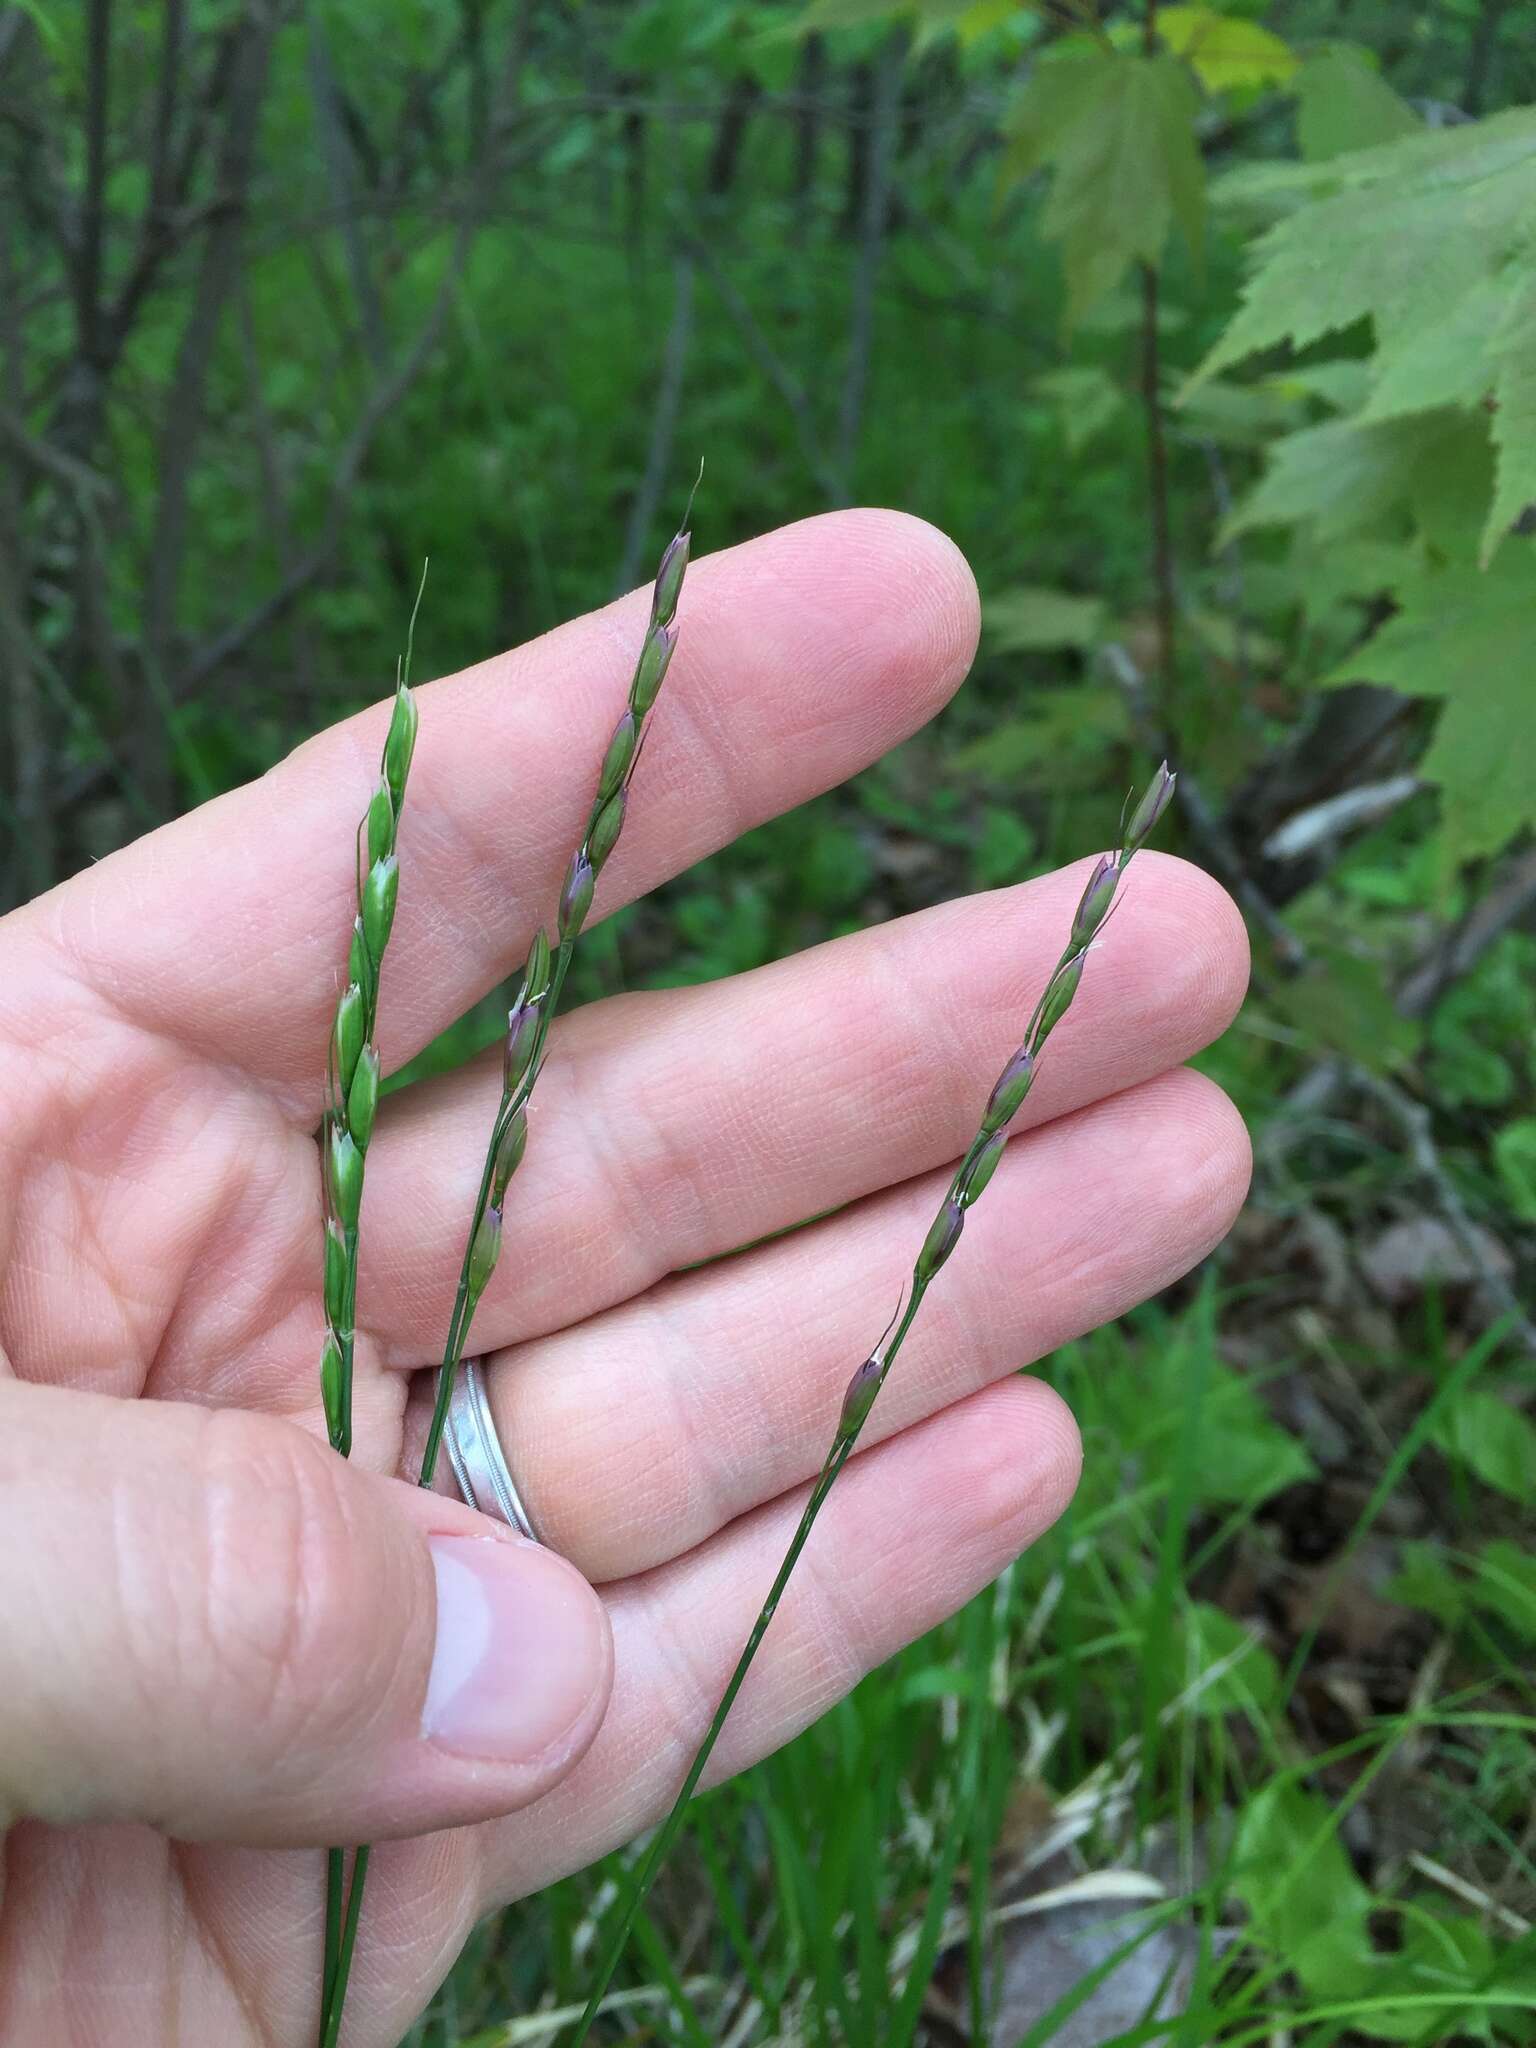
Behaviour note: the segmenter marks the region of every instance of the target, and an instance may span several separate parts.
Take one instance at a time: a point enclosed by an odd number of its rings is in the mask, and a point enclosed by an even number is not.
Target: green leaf
[[[1536,1503],[1536,1427],[1524,1414],[1490,1390],[1474,1389],[1462,1393],[1439,1418],[1433,1438],[1448,1455],[1465,1464],[1487,1485],[1517,1500]]]
[[[907,15],[911,10],[906,0],[812,0],[797,25],[803,34],[823,29],[865,24]]]
[[[1204,87],[1211,92],[1286,83],[1297,71],[1299,60],[1282,40],[1256,22],[1223,14],[1211,7],[1195,5],[1161,6],[1156,15],[1157,34],[1168,49],[1188,62]]]
[[[1032,380],[1031,391],[1048,401],[1057,412],[1069,452],[1076,454],[1123,410],[1127,401],[1122,389],[1101,366],[1072,365],[1044,373]]]
[[[994,888],[1017,881],[1027,873],[1038,852],[1037,836],[1012,806],[989,803],[983,810],[982,829],[974,852],[974,870],[977,883],[983,888]]]
[[[1031,715],[1010,720],[954,751],[949,764],[956,773],[1009,783],[1043,773],[1056,789],[1101,786],[1105,748],[1127,737],[1129,720],[1124,693],[1108,685],[1089,683],[1039,691],[1031,699]]]
[[[1371,54],[1355,45],[1335,44],[1308,58],[1294,78],[1298,103],[1297,136],[1301,156],[1309,162],[1325,161],[1346,153],[1395,140],[1418,129],[1418,119],[1381,77]]]
[[[1478,1557],[1472,1592],[1477,1604],[1498,1616],[1526,1641],[1536,1642],[1536,1556],[1507,1540],[1502,1539],[1486,1544]]]
[[[1369,317],[1375,324],[1382,373],[1396,351],[1442,323],[1449,308],[1527,245],[1536,197],[1536,110],[1521,108],[1482,121],[1411,136],[1311,167],[1287,166],[1223,182],[1227,199],[1291,193],[1306,202],[1253,245],[1254,270],[1237,316],[1191,378],[1189,388],[1253,354],[1286,343],[1296,350]]]
[[[1522,1222],[1536,1225],[1536,1117],[1527,1116],[1506,1124],[1495,1136],[1493,1146],[1495,1165],[1509,1198],[1514,1215]]]
[[[1477,280],[1458,301],[1446,307],[1442,320],[1413,334],[1378,351],[1378,367],[1361,418],[1367,422],[1420,413],[1444,406],[1471,406],[1481,402],[1494,373],[1488,357],[1488,336],[1502,323],[1513,300],[1524,296],[1518,273],[1508,268]]]
[[[1067,285],[1066,325],[1070,328],[1121,281],[1133,261],[1159,265],[1174,222],[1198,255],[1203,229],[1204,171],[1193,131],[1199,100],[1188,72],[1172,55],[1145,56],[1077,49],[1038,63],[1008,123],[1012,134],[1005,175],[1015,178],[1046,166],[1054,171],[1052,190],[1039,218],[1042,236],[1061,244]]]
[[[1536,564],[1529,542],[1507,546],[1487,571],[1460,568],[1422,575],[1403,588],[1403,609],[1324,681],[1329,686],[1360,680],[1380,682],[1409,694],[1447,700],[1420,772],[1441,785],[1448,858],[1455,861],[1498,852],[1523,825],[1536,821],[1536,680]]]
[[[1531,339],[1536,318],[1536,277],[1527,272],[1521,290],[1511,299],[1489,349],[1495,368],[1492,432],[1497,461],[1495,489],[1479,557],[1485,567],[1506,534],[1536,496],[1536,353]]]
[[[1413,2043],[1476,2037],[1457,2023],[1469,2004],[1475,2014],[1478,1992],[1485,1990],[1497,1956],[1492,1941],[1478,1922],[1467,1915],[1416,1915],[1405,1923],[1401,1946],[1372,1985],[1372,1998],[1400,1998],[1418,2001],[1393,2010],[1390,2006],[1373,2010],[1363,2024],[1370,2036]],[[1443,2003],[1425,2003],[1433,1995],[1443,1999]]]
[[[1194,1496],[1200,1505],[1214,1507],[1254,1506],[1295,1483],[1315,1477],[1316,1468],[1303,1443],[1274,1421],[1258,1389],[1249,1379],[1214,1357],[1200,1362],[1204,1388],[1199,1422],[1200,1460],[1193,1479]],[[1175,1453],[1191,1360],[1187,1344],[1198,1340],[1192,1331],[1185,1342],[1178,1337],[1150,1350],[1134,1374],[1105,1388],[1105,1413],[1111,1439],[1131,1470],[1165,1473]]]
[[[1347,1056],[1376,1072],[1389,1071],[1417,1042],[1417,1028],[1402,1017],[1376,963],[1341,949],[1318,945],[1306,970],[1277,984],[1269,996],[1270,1005],[1293,1030],[1318,1049]]]
[[[1159,1637],[1148,1639],[1146,1654],[1160,1695],[1167,1702],[1187,1695],[1186,1710],[1194,1715],[1210,1715],[1239,1711],[1262,1715],[1272,1709],[1280,1694],[1280,1673],[1273,1657],[1251,1631],[1219,1607],[1196,1601],[1174,1616],[1171,1627]]]
[[[982,620],[991,646],[999,653],[1067,648],[1086,648],[1095,644],[1105,631],[1105,606],[1102,600],[1044,587],[1020,585],[985,600]]]
[[[1302,388],[1279,377],[1246,384],[1217,379],[1200,386],[1182,410],[1191,434],[1226,447],[1261,448],[1288,428],[1299,429],[1308,416],[1306,403],[1308,395]]]
[[[1290,1968],[1314,1997],[1347,1998],[1363,1993],[1372,1974],[1374,1957],[1368,1927],[1374,1899],[1353,1871],[1326,1806],[1292,1783],[1277,1781],[1261,1790],[1241,1814],[1234,1845],[1235,1890],[1248,1909],[1253,1937]]]
[[[1328,540],[1374,528],[1395,512],[1405,512],[1421,490],[1426,474],[1439,480],[1460,452],[1455,445],[1467,434],[1463,415],[1448,408],[1439,413],[1385,421],[1329,420],[1286,436],[1274,445],[1264,477],[1224,524],[1218,542],[1222,545],[1252,528],[1273,525],[1306,525],[1317,540]]]
[[[1430,1614],[1447,1627],[1455,1627],[1465,1615],[1468,1601],[1462,1583],[1449,1568],[1439,1547],[1433,1543],[1410,1541],[1403,1545],[1399,1572],[1383,1587],[1385,1598]]]

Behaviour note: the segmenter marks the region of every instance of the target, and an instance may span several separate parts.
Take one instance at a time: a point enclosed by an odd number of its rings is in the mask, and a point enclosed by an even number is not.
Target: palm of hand
[[[283,1759],[309,1745],[313,1780],[345,1737],[293,1675],[321,1663],[347,1618],[322,1594],[293,1622],[293,1585],[345,1584],[348,1529],[332,1498],[318,1399],[318,1076],[348,920],[348,843],[383,728],[378,710],[306,747],[277,773],[116,858],[8,922],[0,1032],[3,1395],[0,1536],[14,1561],[107,1528],[115,1641],[131,1647],[114,1685],[77,1702],[68,1659],[5,1746],[23,1759],[50,1726],[72,1768],[41,1797],[0,1766],[0,1800],[12,1810],[0,1911],[0,2042],[95,2040],[304,2043],[314,2033],[325,1812]],[[887,926],[719,987],[611,1000],[557,1029],[502,1265],[479,1312],[500,1428],[540,1533],[600,1586],[614,1637],[614,1698],[515,1784],[448,1798],[403,1773],[352,1800],[353,1838],[397,1836],[378,1857],[349,2013],[349,2042],[397,2040],[479,1912],[600,1855],[666,1806],[818,1465],[846,1375],[868,1346],[1064,931],[1082,876],[1066,875]],[[983,1586],[1066,1502],[1075,1474],[1075,1436],[1055,1397],[1011,1369],[1133,1302],[1201,1257],[1229,1223],[1246,1181],[1242,1130],[1220,1096],[1177,1064],[1226,1025],[1245,977],[1240,922],[1212,884],[1175,861],[1146,860],[1078,1018],[1062,1028],[1019,1140],[921,1324],[795,1581],[718,1754],[721,1776],[786,1740],[866,1670]],[[607,900],[638,894],[743,829],[848,774],[925,719],[960,678],[975,634],[970,579],[946,543],[895,515],[846,514],[792,529],[697,567],[684,606],[684,635]],[[422,695],[421,739],[401,836],[402,904],[380,1007],[385,1067],[396,1066],[510,968],[552,896],[622,684],[637,617],[629,603]],[[354,1459],[382,1475],[409,1471],[423,1425],[412,1371],[435,1361],[498,1077],[485,1063],[388,1104],[371,1153],[364,1217]],[[190,1403],[183,1425],[230,1487],[144,1487],[118,1403]],[[166,1553],[164,1517],[205,1564],[193,1668],[166,1673],[163,1618],[182,1595],[137,1569]],[[271,1587],[271,1625],[222,1641],[218,1589],[235,1572]],[[252,1786],[212,1801],[185,1744],[197,1729]],[[716,1266],[698,1264],[832,1209],[828,1219]]]

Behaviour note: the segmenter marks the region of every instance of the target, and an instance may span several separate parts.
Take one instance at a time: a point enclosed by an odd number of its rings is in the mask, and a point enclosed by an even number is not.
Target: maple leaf
[[[1381,77],[1371,53],[1353,44],[1334,44],[1309,57],[1295,76],[1298,146],[1304,160],[1313,164],[1417,131],[1418,118]]]
[[[1204,87],[1212,92],[1287,83],[1298,70],[1299,60],[1284,41],[1258,23],[1202,5],[1175,5],[1158,8],[1155,30],[1166,48],[1187,60]]]
[[[1223,188],[1227,197],[1297,194],[1306,203],[1258,239],[1240,312],[1189,381],[1189,388],[1259,351],[1287,343],[1297,350],[1368,317],[1376,324],[1379,374],[1384,374],[1396,353],[1418,343],[1469,292],[1529,251],[1536,214],[1536,109],[1516,109],[1488,121],[1416,135],[1314,166],[1287,166],[1256,179],[1229,180]]]
[[[1204,173],[1192,126],[1200,102],[1186,66],[1165,52],[1150,56],[1076,49],[1037,66],[1013,111],[1005,175],[1012,180],[1045,166],[1053,170],[1052,190],[1040,217],[1043,237],[1061,244],[1067,287],[1066,326],[1071,327],[1116,286],[1134,261],[1159,264],[1174,222],[1197,254],[1203,229]]]
[[[1441,785],[1447,857],[1454,862],[1498,852],[1524,825],[1536,823],[1536,681],[1536,553],[1529,542],[1513,542],[1486,572],[1466,566],[1422,575],[1402,587],[1402,609],[1323,682],[1328,687],[1368,679],[1416,696],[1442,698],[1445,703],[1420,772]]]

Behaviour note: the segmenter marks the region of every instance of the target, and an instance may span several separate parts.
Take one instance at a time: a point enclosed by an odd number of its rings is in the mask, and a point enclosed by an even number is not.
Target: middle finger
[[[879,1195],[797,1233],[662,1285],[582,1326],[533,1341],[490,1359],[487,1378],[496,1430],[536,1531],[595,1581],[611,1581],[668,1561],[815,1473],[826,1450],[846,1379],[879,1334],[947,1183],[941,1172]],[[867,1446],[922,1420],[1130,1307],[1187,1271],[1225,1234],[1247,1190],[1248,1142],[1237,1112],[1204,1077],[1181,1070],[1089,1107],[1015,1140],[927,1302],[867,1428]],[[406,1471],[419,1459],[430,1398],[424,1375],[407,1425]]]
[[[1062,946],[1087,862],[1019,887],[950,903],[715,985],[605,1000],[565,1020],[533,1108],[528,1156],[512,1188],[503,1255],[475,1319],[474,1347],[485,1350],[566,1327],[649,1288],[659,1279],[958,1158],[974,1132],[991,1080],[1020,1039],[1029,1010]],[[1158,1075],[1188,1058],[1226,1028],[1245,988],[1248,955],[1241,920],[1225,893],[1198,868],[1150,853],[1130,869],[1122,906],[1090,961],[1081,998],[1058,1032],[1018,1124],[1022,1130]],[[360,1293],[373,1327],[389,1334],[388,1363],[413,1370],[437,1358],[500,1083],[499,1054],[443,1080],[412,1089],[385,1109],[371,1152]]]

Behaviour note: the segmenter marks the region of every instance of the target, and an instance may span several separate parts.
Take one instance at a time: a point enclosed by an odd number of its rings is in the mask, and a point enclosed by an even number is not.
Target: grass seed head
[[[339,1224],[333,1217],[326,1221],[323,1294],[327,1322],[334,1330],[343,1327],[347,1318],[348,1261],[346,1243]]]
[[[403,684],[397,689],[383,755],[383,771],[392,801],[394,814],[397,818],[403,803],[406,780],[413,756],[417,733],[418,715],[415,700],[409,688]]]
[[[883,1361],[878,1352],[862,1362],[851,1378],[845,1393],[837,1427],[837,1437],[840,1442],[856,1434],[867,1418],[880,1387],[884,1369]]]
[[[367,1004],[362,988],[354,980],[346,989],[338,1001],[333,1034],[333,1054],[337,1086],[344,1097],[349,1089],[363,1048],[367,1026]]]
[[[651,616],[653,625],[668,626],[675,614],[689,559],[691,533],[682,531],[669,543],[662,556],[654,585]]]
[[[504,1042],[503,1091],[509,1098],[526,1073],[537,1042],[540,1018],[539,1004],[519,1001],[509,1012],[506,1036]]]
[[[523,981],[518,1000],[519,1005],[533,1005],[542,1001],[549,988],[552,963],[551,947],[546,933],[541,926],[536,932],[530,945],[525,964]]]
[[[922,1286],[933,1278],[950,1256],[959,1240],[964,1224],[964,1206],[952,1195],[946,1202],[931,1226],[918,1257],[914,1271],[915,1285]]]
[[[526,1151],[528,1135],[528,1119],[526,1107],[520,1107],[509,1122],[499,1143],[493,1171],[491,1205],[498,1211],[502,1208],[508,1183],[519,1166]]]
[[[1172,800],[1177,778],[1164,760],[1159,766],[1124,830],[1122,865],[1146,842]]]
[[[493,1272],[500,1254],[502,1235],[502,1213],[499,1206],[490,1206],[484,1213],[477,1228],[470,1256],[468,1281],[471,1300],[478,1300]]]
[[[561,892],[557,920],[558,935],[562,942],[572,939],[580,931],[591,908],[595,886],[595,871],[583,846],[573,857]]]
[[[1034,1036],[1034,1051],[1038,1052],[1072,1003],[1083,974],[1085,954],[1079,953],[1066,961],[1059,967],[1048,986],[1042,1005]]]
[[[328,1162],[330,1197],[334,1215],[344,1229],[350,1231],[356,1228],[360,1211],[364,1170],[363,1157],[350,1132],[339,1124],[333,1124],[330,1129]]]
[[[637,719],[643,719],[654,703],[667,673],[678,637],[676,627],[668,624],[657,624],[649,630],[633,679],[629,701],[630,709]]]
[[[366,817],[367,862],[371,867],[394,851],[395,835],[395,808],[388,782],[382,777],[370,800]]]
[[[323,1406],[329,1435],[334,1439],[341,1426],[342,1388],[342,1354],[336,1338],[328,1333],[323,1344],[320,1363],[320,1382]]]
[[[999,1129],[989,1139],[987,1143],[977,1155],[959,1195],[962,1205],[967,1208],[980,1197],[995,1172],[1007,1142],[1007,1130]]]
[[[990,1136],[1004,1127],[1018,1111],[1031,1087],[1034,1074],[1034,1055],[1029,1047],[1022,1047],[1010,1058],[991,1091],[981,1126],[982,1132]]]
[[[626,709],[615,728],[606,751],[599,777],[598,800],[603,801],[612,796],[622,785],[634,759],[639,735],[638,719],[632,710]]]
[[[627,792],[621,787],[611,796],[598,814],[589,836],[587,850],[594,874],[600,871],[617,842],[623,827],[627,804]]]
[[[399,871],[395,856],[390,854],[370,868],[364,884],[361,918],[365,943],[372,959],[376,961],[382,956],[391,932],[397,903]]]
[[[348,1127],[359,1150],[366,1151],[372,1135],[378,1104],[381,1074],[378,1050],[370,1043],[362,1048],[346,1099]]]
[[[349,978],[363,990],[365,996],[371,1003],[373,992],[373,967],[368,951],[360,915],[355,919],[349,949]]]
[[[1069,945],[1075,948],[1086,946],[1102,922],[1113,900],[1120,873],[1119,864],[1114,856],[1106,854],[1100,857],[1086,885],[1072,924]]]

